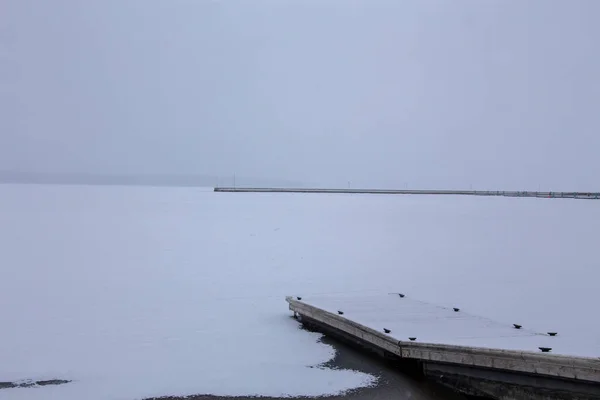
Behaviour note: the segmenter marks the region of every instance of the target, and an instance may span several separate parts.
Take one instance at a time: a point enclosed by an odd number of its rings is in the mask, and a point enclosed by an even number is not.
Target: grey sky
[[[0,169],[118,173],[192,173],[286,178],[322,184],[364,186],[464,187],[493,188],[598,189],[600,141],[600,26],[600,1],[594,0],[442,0],[338,1],[68,0],[0,0]]]

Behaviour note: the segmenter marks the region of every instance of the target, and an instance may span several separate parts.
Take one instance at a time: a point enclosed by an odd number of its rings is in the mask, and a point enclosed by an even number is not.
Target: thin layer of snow
[[[542,332],[552,330],[598,344],[600,331],[595,292],[600,273],[597,267],[597,223],[600,218],[600,203],[594,201],[460,197],[221,193],[189,188],[0,185],[0,316],[0,382],[21,379],[74,379],[73,383],[54,387],[0,390],[0,399],[136,399],[152,396],[209,393],[220,395],[302,395],[329,394],[371,383],[372,377],[348,371],[329,371],[306,367],[330,360],[334,350],[316,341],[318,336],[299,330],[284,302],[285,295],[352,294],[401,292],[427,302],[451,306],[507,324],[517,323]]]
[[[242,198],[218,196],[211,192],[191,189],[30,186],[0,186],[0,261],[2,276],[0,283],[0,314],[3,318],[0,339],[0,381],[67,379],[75,382],[55,387],[0,390],[0,399],[136,399],[154,396],[204,394],[233,395],[308,395],[331,394],[372,383],[372,376],[350,371],[307,368],[331,360],[335,350],[317,341],[320,336],[302,331],[285,306],[284,293],[297,289],[293,277],[319,280],[288,266],[286,241],[303,227],[280,219],[267,201],[250,201],[244,210]]]
[[[337,315],[339,311],[343,312],[342,317],[386,334],[395,339],[409,342],[411,337],[421,343],[428,343],[534,352],[540,352],[540,347],[552,348],[552,354],[558,354],[588,357],[600,357],[600,344],[596,341],[586,340],[585,336],[581,337],[573,334],[550,336],[548,332],[559,333],[555,331],[541,332],[522,326],[518,329],[513,325],[492,320],[481,316],[470,314],[459,309],[455,312],[454,307],[445,307],[390,293],[391,294],[312,296],[301,298],[303,302]]]

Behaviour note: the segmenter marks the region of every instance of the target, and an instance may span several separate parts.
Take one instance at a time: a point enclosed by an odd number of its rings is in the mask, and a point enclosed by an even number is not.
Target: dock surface
[[[531,330],[524,326],[516,326],[491,320],[484,317],[470,314],[462,310],[423,302],[398,293],[360,296],[345,295],[331,296],[287,297],[289,307],[301,321],[323,328],[325,332],[337,334],[363,343],[368,347],[402,360],[417,360],[428,374],[441,378],[468,376],[467,381],[471,384],[480,378],[489,385],[490,381],[510,382],[530,388],[546,380],[543,386],[544,390],[554,387],[558,393],[576,393],[575,398],[600,398],[600,344],[582,343],[575,338],[563,336],[555,331],[542,332]],[[533,398],[529,392],[520,396],[515,394],[512,398]],[[491,389],[482,393],[470,388],[477,395],[490,394]],[[572,398],[548,395],[548,399]],[[457,386],[460,379],[454,379],[452,384]],[[494,390],[501,392],[507,389],[502,387]],[[510,398],[498,396],[493,398]]]

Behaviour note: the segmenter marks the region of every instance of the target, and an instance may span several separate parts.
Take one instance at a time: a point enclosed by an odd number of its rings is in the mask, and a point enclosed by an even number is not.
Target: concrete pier
[[[397,362],[399,366],[434,380],[464,394],[483,398],[503,400],[531,400],[600,399],[600,350],[592,348],[588,357],[580,355],[581,347],[559,334],[533,331],[467,314],[458,309],[442,307],[408,298],[400,293],[365,297],[286,297],[290,309],[303,324],[377,353],[384,357]]]
[[[553,192],[531,191],[493,191],[471,190],[399,190],[377,189],[330,189],[308,188],[261,188],[239,187],[215,187],[214,191],[219,192],[256,193],[310,193],[333,194],[376,194],[399,195],[459,195],[482,196],[526,197],[547,198],[599,199],[600,199],[600,192]]]

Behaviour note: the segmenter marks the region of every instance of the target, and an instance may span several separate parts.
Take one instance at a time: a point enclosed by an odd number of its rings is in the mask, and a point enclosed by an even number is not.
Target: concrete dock
[[[262,188],[240,187],[215,187],[214,191],[219,192],[256,193],[310,193],[333,194],[376,194],[399,195],[458,195],[481,196],[525,197],[546,198],[598,199],[600,199],[600,192],[570,192],[526,191],[493,191],[471,190],[399,190],[377,189],[331,189],[309,188]]]
[[[468,314],[457,308],[440,306],[423,302],[398,293],[364,296],[330,296],[288,297],[289,308],[303,324],[374,352],[397,363],[400,367],[434,380],[464,394],[490,399],[509,400],[600,399],[600,345],[590,348],[588,357],[581,354],[582,346],[571,338],[561,336],[560,332],[535,332],[519,325],[515,326]]]

